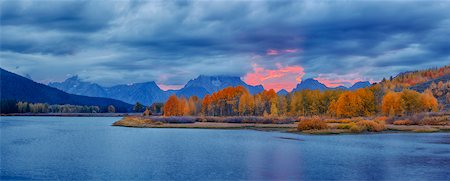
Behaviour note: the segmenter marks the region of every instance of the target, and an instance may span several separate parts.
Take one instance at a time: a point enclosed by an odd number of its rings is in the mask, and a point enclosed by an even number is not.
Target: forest
[[[389,90],[384,90],[382,85],[378,84],[367,88],[359,89],[355,91],[327,90],[328,91],[310,90],[305,90],[285,95],[277,95],[274,90],[266,90],[253,96],[243,87],[239,86],[226,88],[210,95],[206,95],[204,99],[200,99],[195,96],[188,98],[179,97],[172,95],[164,105],[164,116],[270,116],[274,117],[281,116],[327,116],[343,118],[360,117],[366,117],[376,115],[396,116],[409,115],[416,113],[425,112],[438,111],[438,103],[436,98],[432,95],[431,90],[421,93],[411,90],[405,89],[400,92],[396,92]]]
[[[286,96],[282,95],[277,95],[274,90],[265,90],[259,94],[252,95],[243,87],[239,86],[226,88],[210,95],[206,95],[202,100],[195,96],[187,98],[172,95],[164,105],[164,116],[270,116],[274,117],[281,116],[325,116],[341,118],[362,117],[367,117],[376,115],[393,116],[406,116],[424,112],[437,112],[444,106],[439,104],[436,97],[445,97],[444,105],[450,103],[449,81],[444,82],[432,83],[429,88],[422,93],[407,88],[446,75],[450,75],[450,66],[444,66],[444,67],[404,73],[400,74],[394,78],[384,79],[380,83],[376,83],[369,87],[359,89],[354,91],[334,90],[318,91],[320,90],[304,90],[290,93]]]
[[[20,101],[18,102],[14,100],[1,100],[0,105],[1,113],[107,113],[113,113],[116,111],[115,107],[111,105],[107,107],[91,106],[70,105],[70,104],[61,105],[53,104],[52,105],[45,103],[32,103],[24,102]]]

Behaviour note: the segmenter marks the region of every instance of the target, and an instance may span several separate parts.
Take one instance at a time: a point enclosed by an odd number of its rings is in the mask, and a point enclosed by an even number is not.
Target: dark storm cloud
[[[349,76],[349,79],[361,78],[375,80],[403,71],[450,64],[450,3],[443,1],[348,1],[344,2],[324,1],[1,1],[1,52],[2,68],[20,67],[14,71],[24,74],[29,74],[39,81],[51,81],[64,79],[68,75],[79,74],[87,79],[105,84],[126,83],[155,80],[166,85],[180,84],[201,74],[217,75],[222,74],[242,76],[252,70],[252,63],[267,69],[275,69],[278,65],[303,67],[307,77],[330,75]]]

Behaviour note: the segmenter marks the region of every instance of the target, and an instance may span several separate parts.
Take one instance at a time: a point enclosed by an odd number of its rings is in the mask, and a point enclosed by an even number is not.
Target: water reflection
[[[418,134],[390,134],[313,136],[271,132],[264,132],[244,130],[157,129],[138,129],[109,126],[119,118],[72,118],[50,117],[1,117],[0,125],[1,159],[1,180],[12,179],[59,179],[64,180],[83,179],[154,179],[173,180],[198,179],[209,180],[213,179],[290,180],[450,180],[450,149],[449,145],[450,133]]]

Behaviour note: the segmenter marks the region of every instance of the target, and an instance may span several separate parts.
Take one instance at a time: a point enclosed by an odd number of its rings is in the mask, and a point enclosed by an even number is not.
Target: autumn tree
[[[278,110],[279,104],[278,99],[275,95],[275,97],[271,99],[270,106],[270,116],[278,116],[279,114]]]
[[[383,98],[382,110],[385,115],[396,116],[404,114],[410,115],[416,113],[423,112],[438,111],[438,102],[436,98],[432,94],[430,90],[428,90],[423,93],[422,94],[412,90],[405,89],[401,92],[397,93],[398,92],[388,92]]]
[[[344,92],[339,98],[336,103],[336,115],[339,117],[349,117],[362,116],[363,108],[363,103],[361,99],[355,92],[349,91],[348,92]]]
[[[176,95],[173,95],[169,97],[164,106],[164,116],[180,116],[182,112],[180,109],[180,107],[181,107],[178,99]]]
[[[362,88],[355,91],[356,95],[360,98],[361,102],[361,109],[359,113],[359,115],[368,116],[370,116],[375,113],[375,98],[373,92],[367,88]]]
[[[188,101],[189,113],[188,115],[198,115],[201,110],[201,102],[198,98],[197,96],[191,96]]]
[[[254,109],[255,113],[253,114],[257,116],[262,116],[265,111],[264,108],[265,107],[264,102],[262,98],[261,94],[256,94],[254,97],[255,109],[254,107],[255,111]]]
[[[246,92],[240,97],[239,102],[239,114],[242,115],[249,116],[247,115],[252,115],[254,114],[255,104],[253,96],[250,93]]]
[[[190,111],[187,99],[183,97],[178,99],[179,102],[178,107],[179,105],[178,109],[180,112],[176,115],[179,116],[185,116],[189,115]]]
[[[278,114],[282,115],[286,115],[288,110],[288,103],[286,97],[287,96],[281,95],[279,96],[278,97]]]
[[[402,107],[401,94],[399,93],[393,92],[389,92],[383,97],[382,104],[382,112],[386,115],[392,116],[396,116],[401,115],[403,111]]]
[[[421,94],[415,91],[406,89],[401,92],[401,102],[404,113],[408,115],[412,115],[410,114],[421,112],[422,102],[421,98]]]
[[[431,91],[428,90],[421,94],[421,98],[423,111],[427,112],[436,111],[438,110],[438,102],[436,98],[433,95]]]
[[[208,93],[204,98],[202,102],[202,111],[203,115],[210,116],[212,116],[213,115],[212,100],[210,95]]]

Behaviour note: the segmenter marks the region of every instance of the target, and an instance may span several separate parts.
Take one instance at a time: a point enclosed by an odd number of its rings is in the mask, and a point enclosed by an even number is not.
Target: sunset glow
[[[299,66],[283,66],[279,63],[277,63],[277,69],[266,69],[261,67],[257,64],[252,64],[253,72],[248,73],[244,78],[244,81],[251,85],[259,85],[259,84],[263,85],[265,89],[274,89],[276,92],[282,89],[289,90],[293,89],[301,80],[305,73],[303,67]]]
[[[339,75],[333,74],[319,74],[317,78],[314,78],[328,87],[346,86],[348,87],[352,85],[357,82],[361,81],[365,81],[364,79],[360,78],[360,75],[356,74]]]

